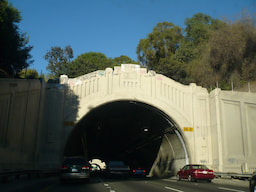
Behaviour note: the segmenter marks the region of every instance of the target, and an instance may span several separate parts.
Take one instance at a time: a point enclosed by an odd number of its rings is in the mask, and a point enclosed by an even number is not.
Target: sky
[[[74,52],[74,59],[81,54],[91,52],[99,52],[104,54],[109,58],[114,58],[123,55],[127,56],[136,61],[137,60],[136,49],[141,39],[146,38],[148,34],[152,32],[157,23],[166,21],[178,26],[185,28],[184,22],[186,18],[192,18],[194,14],[199,13],[206,14],[216,19],[229,18],[239,14],[245,9],[250,13],[256,13],[256,0],[71,0],[7,0],[11,4],[21,12],[22,20],[18,25],[21,32],[26,32],[29,37],[29,44],[34,47],[30,52],[34,61],[29,68],[36,69],[39,74],[46,74],[51,73],[46,69],[48,62],[43,58],[47,51],[50,51],[51,47],[58,46],[64,49],[69,44]]]

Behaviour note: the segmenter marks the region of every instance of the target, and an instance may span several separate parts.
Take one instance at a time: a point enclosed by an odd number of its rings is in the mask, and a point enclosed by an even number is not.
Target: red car
[[[215,178],[215,176],[213,170],[208,169],[205,165],[193,164],[188,164],[190,165],[186,165],[179,171],[178,171],[177,175],[177,179],[179,180],[184,179],[188,179],[189,181],[206,180],[210,182],[211,182],[211,180]]]

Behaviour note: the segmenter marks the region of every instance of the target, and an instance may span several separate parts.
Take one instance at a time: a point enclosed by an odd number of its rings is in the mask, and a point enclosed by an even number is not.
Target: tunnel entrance
[[[131,167],[141,167],[145,169],[150,176],[167,176],[174,175],[177,170],[187,161],[188,156],[184,142],[174,122],[161,111],[153,106],[141,102],[126,100],[107,103],[91,110],[90,112],[79,121],[71,133],[67,142],[63,156],[83,155],[87,156],[89,160],[94,159],[100,159],[105,162],[112,160],[122,160]]]

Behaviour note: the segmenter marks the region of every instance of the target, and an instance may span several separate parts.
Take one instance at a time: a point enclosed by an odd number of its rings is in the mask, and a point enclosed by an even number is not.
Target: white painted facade
[[[5,158],[0,158],[0,169],[7,168],[14,168],[18,166],[27,164],[28,167],[45,168],[53,168],[58,166],[68,136],[76,123],[80,120],[92,109],[106,103],[121,100],[129,100],[142,102],[159,109],[174,121],[184,141],[188,155],[188,162],[193,163],[204,163],[216,171],[227,172],[251,172],[256,169],[256,153],[252,153],[256,146],[256,98],[256,94],[248,92],[223,91],[216,89],[209,94],[206,89],[195,84],[183,85],[162,75],[133,64],[127,64],[95,72],[71,79],[64,75],[60,79],[61,85],[40,83],[39,81],[27,80],[25,83],[15,79],[16,86],[12,86],[12,81],[4,79],[0,80],[0,139],[0,156]],[[28,137],[27,126],[33,135]],[[20,142],[14,146],[12,138]],[[35,142],[35,146],[27,145]],[[34,87],[29,85],[33,81]],[[32,98],[33,104],[29,104]],[[16,128],[20,131],[12,131]],[[25,116],[21,115],[26,112]]]

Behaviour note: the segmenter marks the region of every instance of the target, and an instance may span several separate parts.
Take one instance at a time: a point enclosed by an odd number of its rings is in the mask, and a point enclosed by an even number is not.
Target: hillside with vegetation
[[[185,27],[181,28],[170,21],[166,21],[156,24],[152,31],[144,38],[140,39],[136,48],[137,58],[136,62],[126,55],[118,56],[114,58],[108,58],[104,53],[90,52],[78,55],[75,59],[71,45],[67,45],[64,49],[58,46],[53,46],[46,53],[44,57],[48,62],[47,70],[50,72],[47,78],[57,78],[62,74],[66,74],[70,77],[76,77],[97,70],[102,70],[108,67],[112,67],[124,63],[135,63],[164,75],[177,81],[184,84],[195,83],[206,88],[210,91],[216,87],[226,90],[241,90],[248,86],[248,82],[250,82],[250,89],[253,91],[256,79],[256,18],[245,10],[235,18],[219,20],[202,13],[197,13],[190,18],[186,18],[184,22]],[[18,24],[21,20],[21,13],[5,0],[1,0],[0,5],[0,78],[11,78],[46,78],[43,74],[38,75],[38,72],[29,68],[33,61],[30,52],[34,47],[27,44],[29,39],[27,34],[20,31]]]
[[[210,90],[216,87],[224,89],[240,88],[256,80],[256,22],[255,18],[244,11],[236,20],[224,21],[218,20],[201,13],[196,14],[191,18],[185,20],[186,27],[182,30],[180,27],[168,22],[158,23],[152,33],[148,34],[147,38],[140,40],[137,51],[139,61],[145,66],[180,82],[186,84],[194,82]]]

